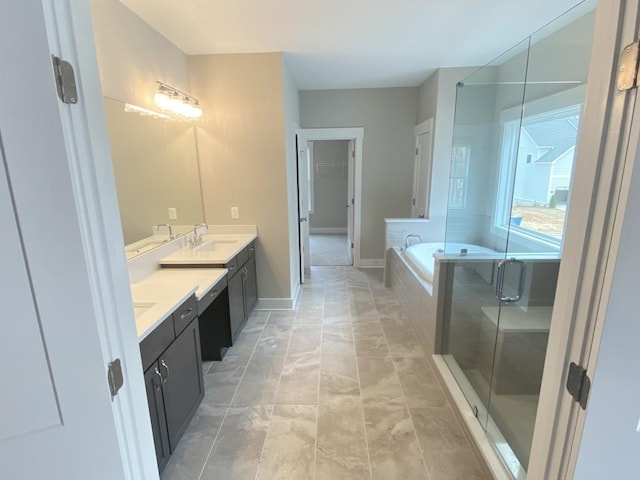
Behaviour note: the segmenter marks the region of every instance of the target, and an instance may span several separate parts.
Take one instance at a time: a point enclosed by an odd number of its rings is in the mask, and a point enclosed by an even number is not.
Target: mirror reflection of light
[[[196,120],[202,117],[203,113],[198,100],[195,98],[175,88],[158,81],[158,87],[154,97],[154,103],[161,109],[183,118],[191,120]]]

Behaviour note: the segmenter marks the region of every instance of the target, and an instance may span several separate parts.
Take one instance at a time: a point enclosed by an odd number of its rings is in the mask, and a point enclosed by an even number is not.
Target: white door
[[[312,171],[310,163],[311,162],[310,149],[306,141],[298,136],[298,153],[297,157],[298,163],[298,202],[299,226],[300,273],[301,283],[305,282],[305,268],[310,265],[309,248],[309,215],[310,183],[310,175]]]
[[[126,478],[121,458],[94,311],[63,137],[41,2],[1,2],[0,7],[0,57],[12,68],[5,68],[0,76],[0,137],[0,233],[0,303],[2,310],[2,334],[0,338],[0,364],[2,368],[2,392],[0,402],[0,478],[16,480],[41,478],[73,480],[98,479],[110,480]]]
[[[355,140],[350,140],[348,146],[348,184],[347,201],[346,206],[348,210],[347,241],[347,249],[348,259],[351,265],[353,265],[354,232],[355,206],[355,202],[354,198],[355,194]]]
[[[416,156],[414,174],[414,190],[412,202],[412,217],[417,218],[429,218],[429,201],[431,177],[432,134],[431,130],[417,135],[416,140]]]

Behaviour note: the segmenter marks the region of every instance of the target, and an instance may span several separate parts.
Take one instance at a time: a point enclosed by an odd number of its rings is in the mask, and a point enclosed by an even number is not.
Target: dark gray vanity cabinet
[[[153,435],[158,467],[161,472],[168,462],[170,455],[169,439],[165,414],[164,400],[162,390],[163,378],[157,365],[155,365],[147,370],[144,374],[145,385]]]
[[[241,272],[237,272],[234,276],[230,278],[228,282],[229,304],[229,312],[232,343],[236,340],[244,323],[245,319],[244,286],[244,276]]]
[[[175,451],[179,441],[204,396],[204,385],[202,369],[200,343],[195,297],[191,297],[142,341],[140,347],[149,409],[158,465],[160,471],[164,468],[171,453]],[[189,318],[189,323],[185,325],[185,321]]]
[[[258,295],[257,288],[257,282],[255,258],[255,241],[252,241],[249,245],[240,252],[228,263],[224,265],[229,271],[229,279],[228,283],[230,320],[232,340],[234,343],[244,324],[250,315],[257,302]]]

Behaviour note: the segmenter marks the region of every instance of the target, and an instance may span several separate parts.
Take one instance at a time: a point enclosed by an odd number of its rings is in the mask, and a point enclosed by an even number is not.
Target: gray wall
[[[384,217],[409,217],[413,182],[414,154],[415,141],[413,132],[417,111],[418,88],[386,88],[376,89],[300,91],[300,113],[302,128],[355,127],[364,127],[362,187],[362,212],[361,259],[382,259],[384,255]]]
[[[313,167],[314,201],[313,205],[314,211],[310,216],[310,226],[312,234],[314,229],[320,228],[343,229],[346,233],[348,217],[346,205],[348,201],[347,197],[348,179],[347,173],[348,157],[348,147],[349,141],[345,140],[337,141],[313,141]]]
[[[206,223],[214,224],[256,224],[258,231],[258,250],[257,261],[259,297],[274,299],[290,299],[292,292],[290,234],[289,204],[292,148],[286,140],[291,134],[285,121],[284,67],[281,53],[257,54],[200,55],[188,57],[193,91],[200,100],[206,116],[198,125],[197,140]],[[295,115],[295,98],[288,99],[289,119]],[[231,206],[238,206],[240,218],[236,220],[231,218]],[[292,91],[288,97],[295,97]]]

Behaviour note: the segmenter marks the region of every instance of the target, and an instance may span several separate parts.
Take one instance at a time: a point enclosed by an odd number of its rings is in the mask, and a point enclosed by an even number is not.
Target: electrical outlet
[[[175,220],[178,218],[177,215],[177,209],[172,207],[171,207],[169,208],[168,209],[168,215],[170,220]]]
[[[231,207],[231,218],[234,219],[239,219],[239,211],[238,207]]]

